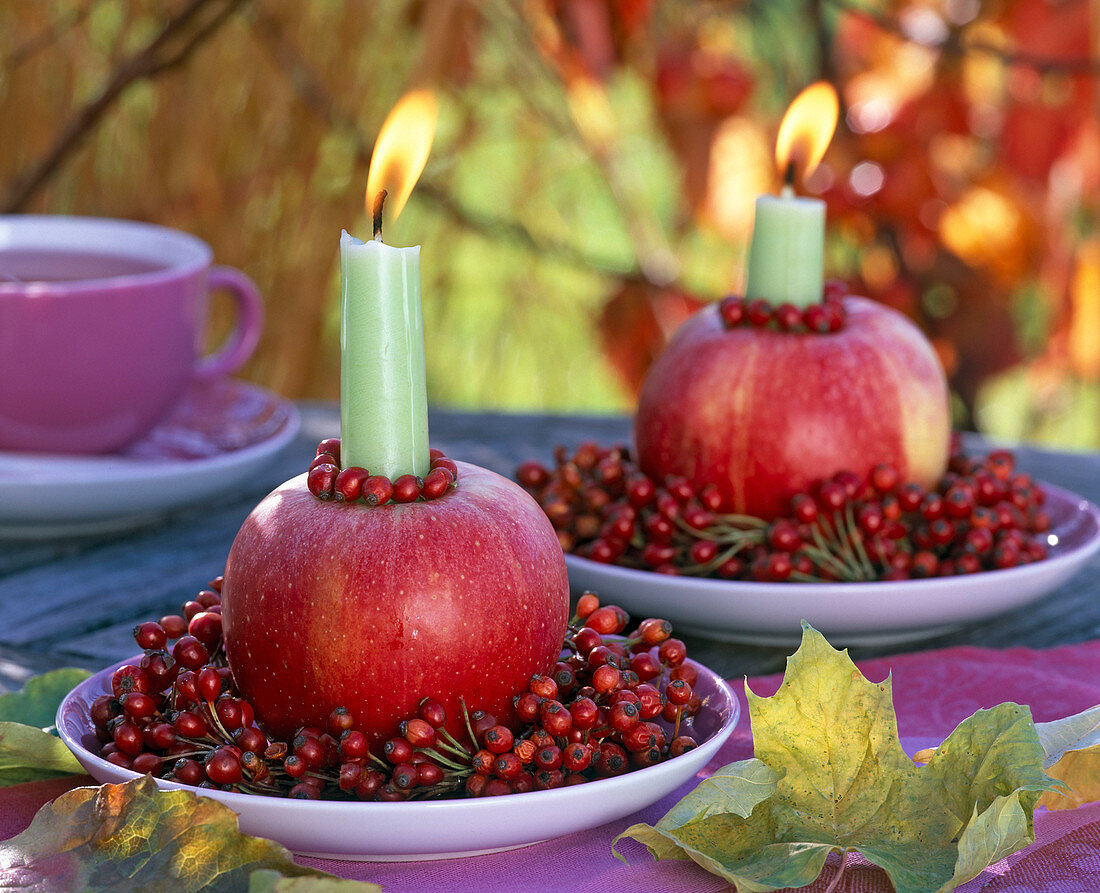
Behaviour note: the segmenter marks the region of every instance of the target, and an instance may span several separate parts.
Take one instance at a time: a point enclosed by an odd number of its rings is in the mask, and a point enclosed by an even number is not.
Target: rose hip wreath
[[[748,300],[740,296],[727,296],[717,306],[725,328],[749,327],[760,328],[772,328],[781,331],[798,333],[809,332],[824,334],[840,331],[845,326],[846,316],[843,298],[847,292],[847,284],[838,280],[831,280],[825,283],[822,301],[801,308],[787,302],[775,305],[764,299]]]
[[[561,659],[548,675],[536,675],[513,702],[518,724],[510,727],[476,708],[464,714],[466,734],[457,739],[443,729],[447,716],[442,704],[428,696],[401,726],[401,736],[387,740],[376,754],[346,709],[332,711],[324,728],[303,728],[288,742],[272,740],[256,723],[253,708],[236,690],[221,647],[220,577],[184,605],[180,614],[138,624],[133,636],[145,653],[138,664],[120,667],[111,678],[112,691],[94,700],[89,711],[104,759],[121,767],[194,786],[303,799],[350,799],[392,801],[441,797],[478,797],[563,787],[648,766],[694,749],[693,718],[705,703],[692,689],[698,679],[682,641],[671,637],[671,623],[647,618],[625,637],[629,616],[618,606],[601,606],[593,593],[582,594],[564,640]]]
[[[391,481],[386,475],[372,475],[368,470],[358,466],[340,467],[340,438],[328,438],[319,443],[316,455],[309,467],[307,486],[312,494],[322,500],[346,502],[362,501],[371,506],[383,505],[391,502],[401,504],[414,502],[420,499],[429,500],[441,497],[457,484],[458,472],[457,464],[437,449],[430,449],[430,471],[423,479],[413,474],[402,475]]]
[[[768,582],[805,582],[899,580],[972,573],[1015,566],[1045,559],[1049,553],[1043,534],[1051,527],[1042,490],[1029,475],[1015,472],[1013,454],[1002,449],[974,459],[963,454],[957,437],[953,438],[948,470],[932,490],[902,480],[893,465],[878,465],[866,479],[844,470],[791,499],[789,516],[767,521],[751,516],[717,513],[720,496],[711,485],[697,492],[685,478],[652,481],[632,462],[627,447],[602,448],[591,442],[581,444],[571,456],[561,446],[555,451],[556,467],[551,470],[533,460],[517,468],[516,479],[538,500],[557,531],[563,550],[597,561],[664,573]]]

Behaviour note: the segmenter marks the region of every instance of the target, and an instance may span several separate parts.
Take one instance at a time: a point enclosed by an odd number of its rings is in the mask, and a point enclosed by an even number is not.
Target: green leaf
[[[78,684],[91,674],[86,670],[71,668],[63,668],[29,679],[21,691],[0,695],[0,722],[15,722],[40,728],[53,728],[57,710],[64,697]]]
[[[1028,708],[1006,702],[989,710],[980,710],[962,722],[940,746],[924,770],[940,779],[944,795],[960,829],[973,820],[974,811],[983,812],[998,798],[1019,792],[1021,803],[1028,815],[1028,827],[1030,831],[1031,814],[1042,792],[1052,787],[1051,780],[1043,770],[1045,755]]]
[[[40,729],[12,722],[0,722],[0,787],[24,782],[84,773],[84,769],[60,739]]]
[[[690,859],[672,833],[693,822],[701,821],[712,815],[730,813],[745,817],[749,816],[756,805],[774,793],[779,774],[758,759],[751,759],[730,764],[719,769],[676,804],[660,821],[655,828],[643,823],[632,826],[617,837],[613,844],[624,837],[631,837],[645,844],[656,859]],[[615,851],[613,845],[613,853],[622,861],[626,861]]]
[[[631,826],[619,835],[612,843],[612,851],[615,857],[624,863],[629,862],[613,846],[625,837],[632,838],[645,845],[654,859],[659,861],[669,859],[687,860],[692,858],[678,840],[672,834],[645,823],[638,823]]]
[[[1055,786],[1043,771],[1044,752],[1027,708],[1012,703],[980,711],[960,725],[921,769],[905,755],[898,737],[889,679],[877,684],[865,679],[845,653],[832,648],[820,634],[805,624],[802,645],[789,660],[784,680],[774,697],[762,698],[747,690],[757,760],[726,767],[733,770],[709,788],[704,781],[654,827],[638,824],[624,833],[646,844],[655,858],[689,858],[748,893],[805,886],[816,880],[829,853],[856,851],[885,870],[898,893],[945,893],[1034,839],[1031,814],[1040,793]],[[742,768],[757,763],[773,772],[770,777],[755,769],[756,799]]]
[[[777,821],[778,815],[765,801],[747,819],[732,813],[714,815],[699,822],[689,823],[675,830],[657,833],[668,835],[680,848],[683,854],[707,870],[735,884],[739,893],[755,893],[789,887],[804,886],[818,876],[832,846],[826,842],[804,841],[794,847],[783,839],[783,828]]]
[[[273,842],[240,834],[235,813],[219,802],[184,791],[160,792],[148,776],[124,784],[74,789],[42,807],[26,831],[0,844],[0,888],[29,889],[39,893],[79,890],[92,893],[141,889],[147,893],[186,893],[200,890],[210,892],[250,889],[252,873],[265,869],[274,872],[277,878],[319,878],[334,880],[330,875],[294,864],[287,849]],[[302,888],[271,885],[269,875],[257,877],[258,890],[377,891],[375,886]]]
[[[658,825],[664,829],[676,827],[720,813],[734,813],[743,817],[749,816],[755,806],[775,792],[780,774],[758,759],[751,759],[727,765],[719,769],[676,804]]]
[[[0,787],[33,781],[84,773],[83,769],[68,750],[52,732],[58,706],[68,692],[90,674],[86,671],[68,667],[29,679],[20,692],[0,695]]]
[[[959,839],[957,860],[951,880],[941,887],[939,891],[948,891],[980,874],[986,867],[1027,846],[1035,840],[1032,828],[1033,807],[1023,808],[1018,794],[996,798],[981,814],[975,806],[970,822]]]

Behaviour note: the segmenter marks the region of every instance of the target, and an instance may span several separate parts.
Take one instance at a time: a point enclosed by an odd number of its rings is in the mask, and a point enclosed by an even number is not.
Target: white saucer
[[[1036,601],[1056,589],[1087,563],[1100,547],[1100,510],[1083,498],[1054,485],[1042,484],[1053,525],[1048,535],[1050,558],[1020,567],[961,576],[894,582],[844,583],[761,583],[672,576],[600,563],[566,554],[571,589],[596,591],[604,603],[617,603],[634,616],[658,616],[670,620],[679,631],[727,641],[784,646],[797,645],[801,637],[801,623],[804,619],[836,645],[887,645],[939,635],[967,623],[980,621]]]
[[[296,436],[301,418],[292,403],[262,388],[243,381],[227,380],[194,386],[171,413],[141,441],[122,453],[98,456],[36,455],[0,452],[0,539],[35,540],[112,532],[135,528],[161,515],[229,491],[254,474]]]
[[[695,691],[708,700],[694,721],[693,730],[702,741],[697,748],[667,761],[619,776],[551,790],[476,799],[403,802],[306,801],[194,788],[158,779],[157,785],[164,790],[186,790],[221,801],[238,813],[241,832],[278,841],[295,853],[323,858],[365,861],[415,861],[470,856],[516,848],[597,826],[632,814],[657,801],[692,779],[715,755],[732,732],[739,718],[739,702],[723,679],[700,664],[692,662],[699,673]],[[98,748],[88,710],[94,698],[109,691],[110,675],[123,661],[84,680],[60,704],[56,721],[59,735],[90,775],[100,782],[120,783],[136,778],[137,774],[103,760],[88,748]]]

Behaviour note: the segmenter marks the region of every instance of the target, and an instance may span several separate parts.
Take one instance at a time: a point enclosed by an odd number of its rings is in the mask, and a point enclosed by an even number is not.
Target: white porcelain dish
[[[560,789],[479,799],[378,803],[296,800],[192,788],[168,781],[156,780],[162,789],[191,791],[220,800],[239,814],[242,832],[278,841],[297,854],[338,859],[372,861],[410,861],[462,857],[515,848],[594,827],[627,816],[657,801],[694,778],[713,757],[732,732],[739,718],[739,702],[723,679],[697,663],[699,678],[694,690],[708,700],[693,723],[700,746],[676,758],[620,776]],[[115,665],[83,681],[62,701],[57,714],[58,733],[90,775],[100,782],[124,782],[137,777],[136,773],[113,765],[95,754],[97,745],[88,711],[93,700],[107,691]]]
[[[836,645],[884,645],[930,637],[1022,607],[1051,593],[1081,569],[1100,549],[1100,510],[1085,499],[1059,487],[1043,484],[1053,525],[1048,535],[1050,558],[1021,567],[946,578],[892,582],[818,584],[745,582],[672,576],[600,563],[567,554],[570,585],[576,591],[592,589],[604,603],[615,602],[635,616],[661,616],[671,621],[678,631],[729,641],[767,645],[796,646],[801,637],[801,621],[807,621]]]

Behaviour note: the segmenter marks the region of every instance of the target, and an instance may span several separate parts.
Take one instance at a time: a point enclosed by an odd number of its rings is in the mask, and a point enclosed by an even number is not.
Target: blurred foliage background
[[[1100,95],[1100,1],[1092,0],[270,0],[8,0],[0,12],[0,211],[87,214],[146,219],[191,231],[213,244],[218,261],[240,266],[257,281],[268,304],[267,332],[245,375],[294,398],[338,396],[338,231],[369,232],[362,196],[371,146],[385,114],[410,85],[432,83],[441,93],[441,125],[426,172],[403,215],[387,225],[387,242],[422,245],[430,400],[453,407],[628,412],[648,362],[692,309],[739,287],[755,195],[777,187],[770,148],[782,110],[801,87],[824,76],[841,90],[842,122],[825,162],[804,188],[829,202],[829,272],[910,315],[928,331],[951,377],[958,424],[997,435],[1092,448],[1100,447]]]

